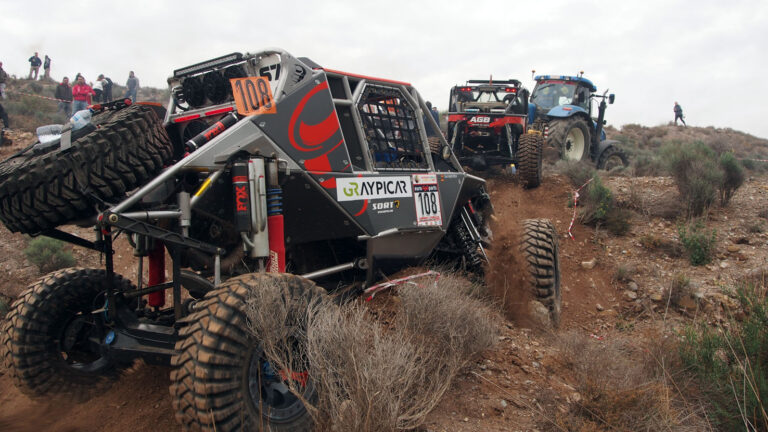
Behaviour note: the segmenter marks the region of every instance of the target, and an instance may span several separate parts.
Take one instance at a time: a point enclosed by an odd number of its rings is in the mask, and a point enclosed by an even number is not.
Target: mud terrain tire
[[[105,300],[98,298],[104,291],[106,276],[105,270],[70,268],[49,274],[30,287],[13,303],[0,332],[3,362],[14,382],[21,392],[31,397],[38,397],[54,394],[65,394],[77,397],[84,396],[99,388],[98,384],[105,383],[116,377],[115,365],[106,358],[86,350],[77,349],[76,344],[87,344],[88,322],[94,317],[91,312],[102,305]],[[132,289],[131,282],[115,274],[115,289],[121,291]]]
[[[600,155],[596,167],[598,169],[611,170],[620,166],[627,167],[629,163],[628,157],[623,150],[615,146],[611,146],[603,151]]]
[[[94,116],[93,124],[99,128],[73,141],[69,149],[57,149],[41,154],[30,151],[0,164],[0,219],[10,231],[34,234],[74,220],[90,216],[95,213],[93,199],[81,189],[85,186],[101,200],[109,200],[123,196],[129,191],[144,184],[162,170],[172,157],[172,144],[161,122],[151,107],[134,105],[115,112],[105,112]],[[88,184],[81,185],[77,177]]]
[[[525,259],[527,283],[530,288],[535,300],[544,305],[549,310],[549,319],[553,326],[558,326],[560,321],[561,303],[558,239],[556,230],[549,219],[528,219],[523,222],[522,242],[520,247],[523,259]]]
[[[264,430],[281,431],[300,431],[312,429],[311,417],[299,400],[291,401],[289,396],[287,406],[273,407],[260,396],[251,397],[253,357],[260,352],[259,344],[248,327],[245,309],[251,292],[257,290],[279,289],[283,299],[299,300],[302,305],[320,301],[326,292],[307,279],[287,274],[256,274],[245,275],[229,280],[218,289],[207,294],[205,299],[194,307],[196,311],[183,320],[189,324],[182,328],[176,347],[178,354],[173,357],[170,390],[177,419],[185,430],[216,431]],[[305,397],[312,397],[313,390],[310,383]],[[259,383],[268,379],[258,372]],[[269,409],[260,410],[260,404],[268,405]]]
[[[537,134],[524,134],[520,136],[517,156],[518,164],[518,171],[524,187],[528,189],[537,187],[541,184],[542,176],[542,167],[543,137]]]
[[[585,120],[578,117],[573,117],[562,119],[554,119],[549,122],[548,141],[548,145],[555,147],[560,153],[561,158],[565,160],[588,160],[590,156],[590,152],[591,140],[589,128]]]

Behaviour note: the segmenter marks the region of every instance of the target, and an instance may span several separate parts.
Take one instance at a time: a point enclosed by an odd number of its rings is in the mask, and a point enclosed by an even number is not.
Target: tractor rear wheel
[[[96,129],[76,139],[74,133],[71,147],[63,150],[56,146],[38,150],[33,149],[0,163],[0,219],[10,231],[32,234],[47,230],[68,222],[95,214],[93,198],[82,189],[87,187],[98,200],[109,200],[123,196],[131,190],[144,184],[162,170],[172,157],[172,144],[160,120],[152,108],[140,105],[134,105],[115,112],[106,111],[95,115],[91,123]]]
[[[558,241],[556,229],[549,219],[528,219],[523,222],[523,229],[520,249],[526,265],[526,279],[535,301],[539,302],[547,309],[550,323],[555,327],[559,325],[561,309],[560,277]]]
[[[541,183],[542,177],[542,165],[543,137],[538,134],[533,134],[527,133],[520,136],[519,141],[517,157],[519,175],[524,187],[529,189],[538,187]]]
[[[576,117],[561,119],[554,119],[549,122],[548,144],[558,149],[563,160],[586,160],[590,157],[589,152],[591,140],[590,132],[587,123],[583,118]]]
[[[603,169],[607,171],[620,167],[627,167],[629,163],[628,157],[622,149],[614,146],[611,146],[607,148],[599,155],[597,165],[596,164],[597,169]]]
[[[104,289],[107,273],[103,270],[71,268],[58,271],[46,276],[22,293],[12,306],[2,329],[3,362],[18,388],[26,395],[36,397],[59,393],[82,397],[95,389],[100,382],[116,377],[115,364],[94,347],[94,339],[98,340],[101,315],[92,312],[105,304]],[[117,291],[127,291],[132,289],[132,283],[115,274],[114,284]]]
[[[276,371],[273,367],[275,362],[267,358],[249,323],[246,309],[275,307],[259,303],[259,297],[252,294],[259,292],[274,296],[279,304],[290,303],[297,306],[293,314],[295,318],[283,324],[288,328],[296,328],[289,338],[289,343],[303,343],[298,335],[306,331],[306,313],[308,306],[319,303],[326,292],[307,279],[287,274],[256,273],[240,276],[229,280],[218,289],[207,294],[204,300],[195,307],[196,311],[183,320],[189,325],[182,328],[176,347],[178,354],[173,357],[170,390],[177,419],[185,430],[216,431],[266,430],[279,431],[308,431],[312,425],[311,417],[300,399],[290,391],[285,376],[304,389],[302,397],[310,401],[316,393],[311,381],[307,381],[306,366],[302,370]]]

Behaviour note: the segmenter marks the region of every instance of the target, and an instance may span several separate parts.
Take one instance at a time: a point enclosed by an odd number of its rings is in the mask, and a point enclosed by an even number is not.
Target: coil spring
[[[267,190],[267,195],[266,199],[267,203],[267,210],[268,216],[279,215],[283,214],[282,207],[282,190],[279,188],[271,188]]]
[[[456,226],[456,240],[460,249],[461,249],[469,267],[477,267],[482,266],[483,261],[480,255],[477,251],[477,245],[473,240],[467,228],[463,223],[459,222]]]

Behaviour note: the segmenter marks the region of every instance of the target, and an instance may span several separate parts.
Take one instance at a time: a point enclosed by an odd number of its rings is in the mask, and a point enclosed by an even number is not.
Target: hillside
[[[495,298],[500,332],[495,346],[471,359],[420,430],[436,431],[583,430],[729,430],[714,423],[712,400],[707,400],[707,387],[680,364],[679,349],[682,335],[696,324],[723,333],[749,318],[736,290],[747,275],[763,275],[768,266],[768,164],[750,159],[768,159],[768,141],[730,129],[627,125],[620,129],[607,127],[608,138],[618,140],[631,157],[631,168],[601,174],[601,181],[625,219],[622,233],[614,233],[610,223],[591,223],[583,213],[589,204],[589,188],[582,191],[582,206],[572,208],[578,175],[593,175],[585,165],[560,163],[547,166],[541,187],[525,191],[514,178],[497,173],[487,174],[488,188],[496,210],[486,283],[496,295],[500,281],[517,281],[515,260],[520,219],[551,218],[559,234],[563,306],[562,322],[558,329],[541,329],[515,286],[503,288],[504,298]],[[109,430],[130,432],[177,429],[168,391],[170,368],[137,363],[113,387],[85,403],[31,400],[14,388],[10,377],[0,365],[0,430],[33,431]],[[713,205],[700,220],[715,234],[711,263],[693,266],[686,255],[679,228],[688,224],[680,191],[660,157],[662,149],[700,141],[717,152],[732,151],[746,167],[746,179],[727,206]],[[0,228],[0,312],[30,283],[43,275],[22,253],[30,239]],[[19,127],[13,132],[14,146],[0,148],[0,160],[32,142],[33,127],[57,119],[49,101],[13,93],[6,106]],[[117,242],[116,272],[135,278],[137,268],[126,240]],[[42,95],[52,92],[52,85],[18,81],[10,89]],[[399,301],[396,291],[376,296],[370,309],[395,307]],[[98,254],[75,249],[78,266],[101,267]],[[165,102],[162,90],[143,89],[140,98]],[[63,230],[91,236],[89,229],[67,226]],[[760,295],[766,299],[763,277]],[[54,413],[45,417],[34,414],[45,411]],[[573,218],[572,239],[567,235]]]

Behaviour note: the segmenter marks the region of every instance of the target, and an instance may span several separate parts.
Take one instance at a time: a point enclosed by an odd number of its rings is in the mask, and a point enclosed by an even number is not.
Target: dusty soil
[[[631,230],[626,237],[613,237],[598,229],[575,223],[572,240],[566,236],[573,212],[568,206],[573,188],[564,177],[548,174],[539,188],[526,191],[506,177],[489,178],[489,188],[496,210],[494,247],[489,253],[493,277],[514,281],[517,267],[510,257],[521,218],[550,218],[559,232],[563,301],[562,323],[558,330],[541,330],[522,318],[511,300],[497,345],[470,363],[456,380],[448,394],[428,418],[424,428],[433,431],[491,431],[530,430],[547,428],[541,412],[555,410],[563,412],[580,399],[571,378],[561,367],[555,342],[558,335],[574,331],[590,336],[596,345],[620,332],[642,335],[642,329],[681,322],[703,312],[718,320],[733,301],[724,290],[750,270],[767,264],[768,223],[756,215],[768,205],[768,178],[751,178],[736,194],[730,207],[711,211],[708,225],[718,231],[718,258],[707,267],[692,267],[685,258],[645,247],[642,240],[650,235],[675,241],[677,235],[673,207],[678,195],[670,178],[610,178],[605,181],[621,204],[634,210]],[[88,431],[92,430],[133,431],[177,430],[168,394],[169,368],[137,364],[108,390],[83,404],[70,401],[32,401],[14,387],[7,372],[0,367],[0,430]],[[21,254],[29,239],[0,227],[0,294],[14,298],[24,286],[41,275]],[[666,308],[661,295],[676,273],[684,273],[692,280],[692,297],[677,308]],[[134,263],[127,245],[118,243],[117,271],[135,279]],[[77,252],[79,265],[100,267],[98,255],[91,252]],[[615,278],[619,266],[627,267],[629,274],[622,282]],[[89,229],[64,227],[68,231],[90,238]],[[512,288],[509,297],[526,300]],[[4,148],[0,155],[11,152]]]

